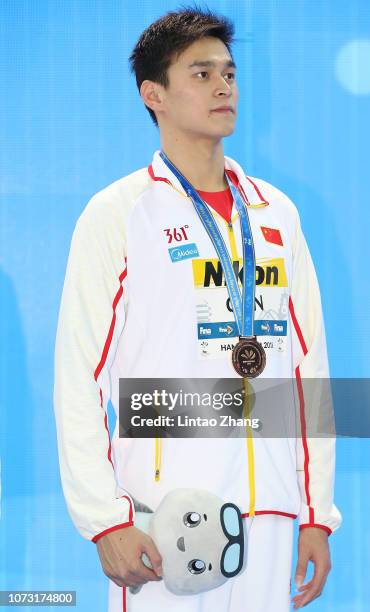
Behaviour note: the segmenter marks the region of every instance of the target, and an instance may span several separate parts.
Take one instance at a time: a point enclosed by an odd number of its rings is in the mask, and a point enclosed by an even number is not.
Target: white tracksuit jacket
[[[119,439],[117,427],[110,442],[107,424],[107,405],[110,400],[118,413],[118,379],[132,378],[218,378],[237,377],[231,363],[231,347],[238,341],[231,329],[234,321],[216,252],[189,198],[156,151],[150,168],[143,168],[111,184],[93,197],[78,220],[72,239],[60,311],[56,345],[55,384],[55,408],[62,481],[67,504],[76,527],[83,536],[94,541],[109,530],[133,524],[134,510],[131,495],[155,509],[166,492],[177,486],[205,488],[238,505],[245,515],[270,513],[298,517],[301,526],[319,525],[330,533],[340,525],[340,515],[333,503],[334,439],[305,437],[305,418],[313,407],[305,400],[301,379],[329,377],[319,287],[295,206],[282,192],[260,179],[247,178],[238,163],[225,156],[225,169],[235,172],[241,195],[248,207],[256,254],[255,318],[258,338],[266,347],[267,363],[262,378],[293,378],[298,390],[303,436],[299,438],[252,439],[247,448],[246,439],[164,439],[159,466],[157,441],[150,439]],[[239,220],[235,206],[232,213],[233,229],[217,213],[213,213],[234,261],[242,256]],[[160,469],[160,478],[155,480],[155,469]]]

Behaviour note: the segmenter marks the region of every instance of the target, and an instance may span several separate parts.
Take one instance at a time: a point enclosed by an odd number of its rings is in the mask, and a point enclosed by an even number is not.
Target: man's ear
[[[161,111],[163,107],[163,97],[162,90],[161,86],[157,83],[148,80],[144,80],[141,85],[140,90],[140,95],[145,105],[154,111]]]

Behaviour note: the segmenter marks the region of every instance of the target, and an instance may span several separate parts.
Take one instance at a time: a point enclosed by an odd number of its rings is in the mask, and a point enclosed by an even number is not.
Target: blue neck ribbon
[[[254,312],[255,290],[255,254],[252,234],[247,210],[239,192],[225,173],[226,178],[238,212],[241,226],[243,253],[243,273],[242,294],[238,285],[238,278],[235,273],[230,255],[219,229],[209,209],[195,189],[172,163],[162,150],[160,156],[164,162],[177,178],[192,201],[195,209],[214,246],[222,266],[228,291],[240,337],[254,337]]]

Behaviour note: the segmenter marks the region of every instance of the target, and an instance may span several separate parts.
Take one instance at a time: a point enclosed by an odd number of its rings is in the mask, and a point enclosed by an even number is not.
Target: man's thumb
[[[144,550],[150,561],[153,570],[160,578],[163,574],[162,565],[162,559],[153,541],[149,540],[146,544]]]
[[[295,575],[295,583],[297,588],[301,587],[304,581],[306,574],[307,570],[308,558],[304,559],[300,558],[298,560]]]

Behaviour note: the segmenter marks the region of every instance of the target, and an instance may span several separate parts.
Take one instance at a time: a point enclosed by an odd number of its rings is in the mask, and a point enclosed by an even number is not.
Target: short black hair
[[[143,81],[147,79],[158,83],[166,88],[169,84],[167,71],[174,56],[178,57],[188,47],[196,41],[206,36],[212,36],[220,39],[225,44],[231,56],[231,46],[234,34],[234,25],[228,18],[218,15],[208,9],[202,10],[196,6],[192,7],[185,7],[176,12],[170,11],[154,22],[143,31],[129,59],[131,72],[135,74],[137,86],[139,90]],[[153,110],[146,106],[154,123],[158,126],[156,116]]]

